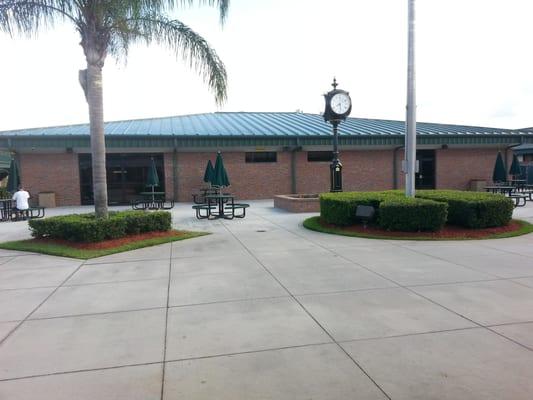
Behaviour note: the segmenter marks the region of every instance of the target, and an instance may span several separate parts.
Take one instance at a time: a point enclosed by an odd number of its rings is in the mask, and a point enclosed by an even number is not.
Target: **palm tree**
[[[221,25],[225,21],[230,0],[21,0],[0,0],[0,30],[12,35],[19,34],[33,37],[43,29],[53,27],[55,23],[67,21],[73,24],[81,37],[80,45],[83,49],[87,64],[87,69],[79,71],[79,79],[88,103],[92,159],[93,188],[96,217],[107,217],[107,187],[106,180],[102,77],[102,70],[108,53],[118,59],[127,57],[129,46],[134,43],[141,42],[148,44],[154,43],[165,46],[187,61],[202,77],[213,93],[218,104],[222,103],[226,98],[226,87],[227,79],[224,65],[216,53],[204,39],[181,21],[170,19],[168,14],[181,6],[191,5],[196,2],[218,7]]]

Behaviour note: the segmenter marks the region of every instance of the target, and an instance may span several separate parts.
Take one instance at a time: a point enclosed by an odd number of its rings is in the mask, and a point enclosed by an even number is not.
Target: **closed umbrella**
[[[21,181],[20,180],[19,170],[16,161],[13,159],[11,159],[7,188],[9,192],[13,193],[17,191]]]
[[[152,202],[156,201],[155,200],[155,196],[154,191],[155,186],[159,186],[159,179],[154,159],[153,160],[153,156],[151,159],[150,166],[148,172],[147,182],[146,186],[147,186],[151,187],[152,195]]]
[[[206,169],[204,175],[203,181],[206,183],[207,183],[211,184],[213,179],[214,173],[214,168],[212,163],[210,159],[207,164]]]
[[[506,182],[507,180],[507,173],[505,165],[502,157],[501,152],[498,152],[492,178],[493,182]]]
[[[213,186],[226,187],[230,185],[229,179],[226,170],[224,166],[223,160],[220,152],[218,152],[215,164],[213,176],[213,180],[211,182]]]
[[[517,154],[513,154],[513,160],[510,169],[509,174],[515,176],[517,176],[521,174],[520,164],[516,155]]]

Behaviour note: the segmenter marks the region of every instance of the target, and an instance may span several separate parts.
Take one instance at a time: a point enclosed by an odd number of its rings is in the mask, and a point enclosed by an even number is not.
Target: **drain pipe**
[[[393,149],[393,166],[392,170],[393,172],[393,188],[394,190],[398,189],[398,180],[397,175],[398,177],[397,170],[397,154],[398,150],[400,150],[404,148],[403,144],[402,146],[398,146]]]
[[[508,145],[504,150],[504,158],[506,170],[508,170],[508,168],[510,168],[508,161],[508,150],[513,148],[514,147],[518,146],[519,144]]]
[[[173,155],[172,162],[172,167],[173,189],[173,200],[177,202],[179,193],[178,188],[178,175],[177,171],[178,159],[178,142],[176,137],[173,141],[174,143]]]
[[[296,166],[296,152],[301,151],[302,147],[298,145],[294,146],[287,146],[282,149],[291,153],[290,156],[291,157],[290,162],[291,167],[290,169],[291,187],[291,191],[292,195],[297,193],[297,189]]]

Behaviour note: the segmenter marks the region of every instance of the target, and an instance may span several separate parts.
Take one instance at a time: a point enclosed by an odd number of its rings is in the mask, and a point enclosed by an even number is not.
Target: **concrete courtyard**
[[[209,231],[212,235],[85,261],[0,250],[0,400],[87,400],[92,399],[156,400],[252,400],[439,399],[528,400],[533,399],[533,235],[500,240],[449,242],[382,241],[325,235],[305,230],[300,222],[310,214],[291,214],[272,208],[272,201],[255,201],[245,219],[228,221],[197,221],[189,204],[180,204],[172,211],[175,228]],[[0,241],[29,237],[26,222],[0,223]],[[533,222],[533,205],[515,210],[515,216]],[[88,207],[50,209],[50,215],[92,210]]]

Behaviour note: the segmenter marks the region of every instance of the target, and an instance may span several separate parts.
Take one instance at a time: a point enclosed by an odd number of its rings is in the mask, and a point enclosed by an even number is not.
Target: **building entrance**
[[[138,197],[140,192],[148,191],[146,185],[151,156],[155,162],[160,182],[160,186],[155,188],[157,192],[165,192],[164,181],[163,154],[106,154],[106,161],[107,186],[108,194],[108,202],[110,205],[117,204],[127,204]],[[79,159],[81,202],[83,205],[94,204],[93,195],[91,154],[80,154]]]
[[[419,172],[415,174],[415,189],[435,189],[435,150],[417,150],[416,157],[419,163]]]

